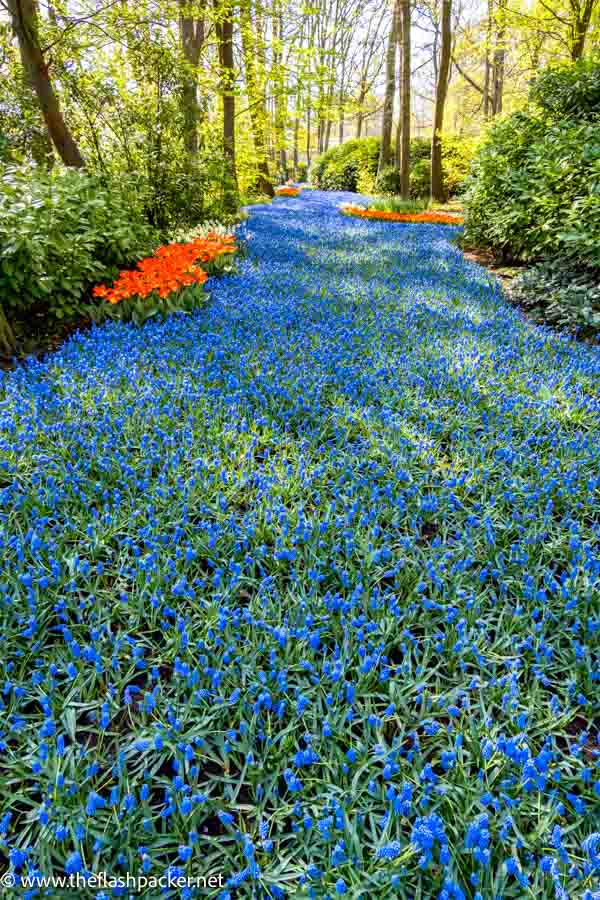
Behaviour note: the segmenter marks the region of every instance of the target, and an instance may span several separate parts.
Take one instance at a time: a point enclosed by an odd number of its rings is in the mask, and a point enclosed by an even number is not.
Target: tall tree
[[[264,84],[260,78],[260,69],[256,66],[257,52],[257,45],[252,19],[251,0],[240,0],[240,24],[245,76],[250,118],[252,126],[254,145],[257,162],[257,187],[260,192],[269,196],[273,196],[274,192],[268,165],[266,139],[266,114]]]
[[[401,41],[402,59],[401,82],[401,121],[402,125],[401,140],[401,159],[400,176],[402,197],[407,200],[410,196],[410,152],[411,122],[411,11],[410,0],[400,0],[401,16]]]
[[[196,166],[199,149],[199,128],[201,116],[201,111],[198,95],[198,66],[205,37],[204,0],[201,0],[199,11],[194,10],[194,4],[187,0],[179,0],[179,33],[184,62],[184,69],[182,79],[182,104],[184,127],[184,141],[190,167],[192,171]]]
[[[385,83],[385,91],[383,109],[381,141],[378,165],[378,174],[391,164],[391,143],[393,123],[394,101],[396,86],[396,51],[398,40],[400,12],[400,6],[403,0],[394,0],[394,4],[391,17],[388,38],[386,54]]]
[[[287,89],[285,71],[283,60],[283,11],[281,7],[281,0],[274,0],[272,12],[272,49],[274,104],[274,126],[277,162],[280,176],[285,180],[288,176],[288,168],[286,142],[287,108]]]
[[[576,61],[583,56],[584,49],[586,40],[592,19],[592,15],[598,6],[598,0],[569,0],[569,5],[572,15],[569,39],[571,60]]]
[[[224,201],[225,208],[232,211],[237,209],[239,197],[237,178],[235,152],[235,77],[233,47],[233,10],[230,0],[214,0],[214,4],[216,16],[215,26],[218,44],[223,118],[223,141],[225,168]]]
[[[495,14],[495,22],[496,26],[494,51],[492,69],[492,113],[494,116],[499,115],[502,111],[503,105],[504,83],[506,51],[505,37],[506,35],[506,0],[499,0]]]
[[[13,28],[17,38],[23,67],[27,74],[38,101],[49,135],[60,157],[66,166],[83,167],[85,162],[77,144],[64,119],[57,94],[54,89],[50,75],[49,67],[40,43],[38,18],[35,0],[6,0]]]
[[[441,44],[435,98],[431,151],[431,196],[432,200],[443,202],[446,198],[444,189],[442,163],[442,136],[445,107],[448,87],[451,51],[451,24],[452,0],[442,0],[441,31]]]

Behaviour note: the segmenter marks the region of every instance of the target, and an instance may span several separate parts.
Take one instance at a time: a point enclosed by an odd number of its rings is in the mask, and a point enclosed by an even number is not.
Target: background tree
[[[432,200],[443,202],[446,198],[444,188],[442,162],[442,134],[444,123],[444,115],[448,85],[451,51],[451,22],[452,0],[442,0],[441,31],[441,43],[439,64],[438,68],[432,131],[431,154],[431,196]]]
[[[35,0],[6,0],[6,5],[18,43],[23,67],[26,72],[39,103],[40,109],[50,138],[65,166],[84,167],[84,161],[76,142],[66,124],[50,75],[50,64],[46,59],[40,43],[37,12]]]

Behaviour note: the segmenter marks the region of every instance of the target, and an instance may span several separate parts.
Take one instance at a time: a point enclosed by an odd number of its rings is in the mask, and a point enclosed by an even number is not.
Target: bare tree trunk
[[[80,168],[84,166],[84,160],[74,139],[65,122],[49,73],[49,66],[46,62],[39,40],[37,15],[35,0],[7,0],[7,5],[11,18],[12,25],[18,41],[22,63],[35,93],[50,137],[60,157],[66,166],[76,167]]]
[[[278,164],[282,178],[286,180],[288,176],[287,156],[285,143],[287,111],[287,101],[285,95],[285,77],[282,62],[283,34],[283,18],[279,2],[275,2],[273,6],[272,28],[273,32],[273,65],[275,85],[275,135]]]
[[[197,81],[197,69],[205,36],[205,27],[204,16],[198,18],[187,13],[186,9],[189,5],[188,0],[179,0],[180,15],[179,20],[179,31],[185,66],[182,82],[182,102],[184,143],[191,171],[196,168],[199,149],[199,139],[198,132],[201,116],[201,110],[198,98]]]
[[[492,115],[495,116],[502,112],[503,102],[504,75],[506,50],[505,49],[505,35],[506,27],[504,19],[504,14],[506,6],[506,0],[500,0],[497,7],[497,13],[495,43],[493,58],[492,81],[493,79],[492,94]]]
[[[402,124],[401,112],[402,106],[402,94],[401,90],[402,82],[401,76],[402,72],[402,46],[401,25],[398,35],[398,52],[399,56],[398,81],[398,103],[399,113],[396,128],[396,132],[394,154],[394,165],[399,174],[401,165],[401,146]]]
[[[229,211],[237,210],[239,199],[235,155],[235,99],[233,91],[234,83],[233,30],[232,10],[228,2],[220,0],[214,0],[215,10],[217,14],[217,20],[215,26],[219,51],[220,75],[220,81],[223,109],[223,139],[225,163],[224,206]]]
[[[311,162],[311,111],[310,94],[308,98],[307,113],[306,140],[306,147],[307,165],[310,166]]]
[[[366,98],[367,90],[367,85],[365,80],[361,78],[358,100],[358,110],[356,124],[356,138],[360,138],[362,134],[362,130],[364,119],[364,113],[363,106]]]
[[[399,18],[399,0],[395,0],[390,25],[386,55],[386,72],[385,91],[383,108],[382,129],[380,152],[378,163],[378,173],[382,172],[391,162],[391,140],[393,124],[394,98],[396,87],[396,49],[398,36]]]
[[[410,0],[400,0],[401,12],[402,58],[401,93],[401,122],[402,126],[401,141],[401,166],[400,170],[401,194],[404,199],[408,199],[410,195],[410,148],[411,126],[411,100],[410,96],[411,84],[411,13]]]
[[[451,22],[452,0],[442,0],[441,43],[440,58],[436,88],[431,151],[431,200],[442,202],[446,199],[443,181],[442,158],[442,135],[445,106],[448,86],[451,49]]]
[[[265,126],[262,86],[258,84],[258,79],[255,62],[256,50],[252,36],[251,0],[240,0],[240,24],[246,83],[246,89],[258,171],[257,182],[257,187],[260,192],[268,196],[274,196],[274,191],[269,172],[266,149]]]
[[[16,348],[16,338],[12,328],[7,318],[4,309],[0,303],[0,350],[7,354],[12,354]]]
[[[584,51],[585,43],[596,1],[597,0],[584,0],[583,4],[578,0],[571,0],[570,5],[574,15],[573,23],[571,29],[570,52],[572,61],[576,61],[582,57]]]

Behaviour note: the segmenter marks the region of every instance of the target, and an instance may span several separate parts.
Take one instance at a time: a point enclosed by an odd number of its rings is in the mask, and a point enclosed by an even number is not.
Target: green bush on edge
[[[74,169],[47,170],[27,168],[10,168],[5,171],[0,181],[0,295],[3,309],[9,322],[26,317],[33,308],[55,322],[71,318],[85,311],[84,293],[96,283],[114,278],[119,270],[151,252],[156,244],[156,238],[144,215],[144,199],[130,182],[120,179],[118,184]]]
[[[600,61],[588,61],[546,69],[530,87],[529,108],[500,121],[491,129],[476,158],[467,198],[465,222],[465,239],[468,244],[491,249],[507,260],[531,262],[536,266],[516,280],[512,295],[539,320],[591,333],[600,331],[600,132]]]

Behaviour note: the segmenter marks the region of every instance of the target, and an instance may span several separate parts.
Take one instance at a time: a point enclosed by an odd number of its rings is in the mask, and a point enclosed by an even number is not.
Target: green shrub
[[[8,319],[21,319],[32,308],[54,320],[64,320],[82,312],[82,296],[95,283],[115,277],[118,270],[152,251],[154,235],[143,214],[144,199],[132,184],[123,179],[112,184],[74,169],[44,169],[7,169],[0,181],[0,298]]]
[[[425,158],[416,159],[411,167],[410,172],[410,195],[414,198],[429,196],[431,183],[431,171],[430,160]]]
[[[529,95],[531,103],[541,111],[548,115],[550,119],[556,121],[567,117],[580,120],[586,120],[600,115],[600,65],[598,61],[581,60],[577,63],[550,67],[539,74],[531,86]]]
[[[363,138],[350,140],[325,152],[315,160],[311,167],[310,174],[310,180],[320,188],[326,190],[357,191],[359,178],[366,176],[374,179],[377,173],[380,143],[379,138]]]
[[[600,334],[600,268],[580,267],[567,264],[563,258],[536,265],[514,280],[511,290],[512,297],[537,320],[574,329],[584,334]]]
[[[496,250],[505,258],[531,261],[558,254],[573,262],[589,265],[600,265],[600,116],[596,113],[600,64],[583,63],[544,72],[532,86],[530,107],[499,122],[491,129],[476,157],[467,200],[464,238],[470,243]]]
[[[518,113],[501,122],[493,128],[475,163],[473,181],[468,195],[465,224],[465,237],[468,242],[498,251],[505,259],[536,260],[550,254],[558,254],[588,263],[600,263],[600,146],[597,135],[600,124],[565,120],[550,125],[541,117],[526,113]]]
[[[400,173],[395,167],[389,166],[376,175],[374,182],[374,191],[378,194],[390,194],[392,195],[400,193]]]
[[[442,164],[445,190],[448,197],[455,197],[464,191],[468,182],[468,178],[479,141],[475,138],[458,135],[447,134],[442,136]]]
[[[394,166],[389,166],[381,173],[377,174],[380,148],[380,138],[352,139],[324,153],[315,160],[310,169],[311,181],[321,189],[357,192],[365,195],[398,193],[400,189],[399,173]],[[474,140],[460,136],[448,136],[443,139],[443,164],[448,194],[453,197],[462,190],[474,152]],[[425,197],[430,195],[430,141],[425,138],[413,138],[410,147],[410,192],[412,197]]]

